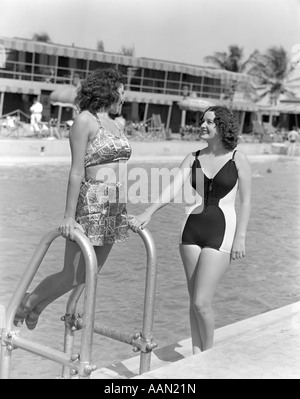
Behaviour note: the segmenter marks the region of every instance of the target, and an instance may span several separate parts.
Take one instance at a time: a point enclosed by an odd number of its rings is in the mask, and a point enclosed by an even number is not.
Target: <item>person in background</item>
[[[183,224],[180,236],[179,249],[185,272],[190,300],[190,319],[193,354],[212,348],[213,344],[215,322],[212,304],[218,287],[229,267],[232,260],[241,259],[246,255],[245,243],[247,227],[250,215],[251,201],[251,187],[252,175],[250,166],[246,156],[236,148],[238,140],[239,126],[235,117],[229,109],[219,106],[212,106],[205,110],[200,126],[200,137],[208,144],[205,148],[188,154],[180,165],[179,171],[170,185],[163,190],[157,201],[153,203],[140,215],[134,217],[128,222],[135,232],[139,228],[144,229],[149,223],[154,213],[172,201],[188,179],[196,192],[202,197],[203,201],[195,204]],[[240,206],[238,219],[235,210],[235,201],[238,190],[240,195]]]
[[[41,312],[52,302],[75,287],[85,282],[85,263],[83,254],[79,246],[74,239],[74,232],[77,228],[88,237],[95,250],[99,269],[103,266],[114,244],[125,241],[128,237],[128,219],[126,207],[126,196],[124,190],[126,174],[126,164],[131,154],[131,147],[121,127],[109,116],[120,114],[124,97],[124,87],[126,80],[120,72],[114,69],[97,70],[91,73],[81,87],[76,101],[80,111],[71,127],[69,137],[72,158],[67,191],[66,205],[63,219],[59,226],[59,230],[66,239],[64,263],[63,270],[47,277],[30,293],[26,293],[15,315],[14,322],[16,326],[21,325],[25,321],[27,328],[33,330],[37,325]]]
[[[34,98],[32,106],[30,108],[31,117],[30,119],[31,131],[33,131],[35,133],[40,133],[40,124],[42,119],[43,105],[39,102],[37,98]]]
[[[295,154],[296,146],[297,139],[298,141],[299,134],[295,126],[294,126],[292,130],[290,131],[289,132],[287,138],[289,143],[288,144],[287,155],[292,156],[296,155]]]
[[[54,139],[61,139],[61,134],[58,127],[57,126],[57,119],[55,118],[50,118],[48,122],[49,136],[49,138]]]

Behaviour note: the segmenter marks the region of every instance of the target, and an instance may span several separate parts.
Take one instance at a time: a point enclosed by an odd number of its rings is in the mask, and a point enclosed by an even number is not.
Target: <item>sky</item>
[[[207,65],[203,58],[218,52],[228,51],[229,45],[237,45],[243,48],[245,60],[256,48],[263,53],[270,47],[281,46],[291,53],[293,45],[300,44],[300,0],[0,0],[0,36],[13,37],[21,37],[31,39],[34,33],[48,33],[52,42],[92,49],[96,49],[98,41],[102,41],[107,52],[119,52],[123,46],[134,47],[136,56],[199,65]]]

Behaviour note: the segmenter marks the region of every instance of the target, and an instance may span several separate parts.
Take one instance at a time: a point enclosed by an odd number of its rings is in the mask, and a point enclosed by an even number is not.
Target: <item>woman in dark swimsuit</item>
[[[97,258],[99,271],[105,262],[114,243],[121,242],[128,238],[128,226],[124,188],[126,176],[126,163],[131,154],[131,148],[120,126],[108,114],[119,114],[123,103],[125,79],[121,73],[115,69],[99,70],[91,73],[80,89],[77,100],[80,113],[76,118],[71,128],[69,137],[72,157],[64,218],[59,227],[62,236],[66,238],[65,256],[64,267],[62,271],[47,277],[36,287],[32,293],[26,293],[15,315],[14,324],[19,326],[25,321],[28,328],[32,330],[36,327],[41,312],[53,301],[85,281],[85,261],[79,245],[74,241],[74,229],[78,229],[85,233],[94,247]]]
[[[130,225],[134,231],[147,226],[155,212],[174,199],[176,195],[188,179],[202,201],[195,204],[184,222],[180,237],[179,248],[186,275],[190,301],[190,317],[193,354],[213,347],[214,327],[214,315],[212,303],[217,288],[229,267],[231,259],[238,259],[245,256],[245,237],[250,214],[251,198],[251,185],[252,173],[246,156],[236,149],[239,130],[238,124],[233,114],[226,107],[214,106],[207,109],[204,113],[201,125],[201,137],[208,145],[201,150],[187,155],[180,166],[180,170],[169,187],[165,188],[158,200],[153,203],[144,213],[130,220]],[[240,194],[240,207],[238,221],[235,212],[235,200],[238,189]]]

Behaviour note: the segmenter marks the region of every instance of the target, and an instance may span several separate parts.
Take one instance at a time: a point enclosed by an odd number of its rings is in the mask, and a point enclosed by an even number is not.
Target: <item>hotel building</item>
[[[28,115],[34,97],[38,97],[44,108],[43,115],[43,120],[47,121],[52,117],[57,117],[58,107],[53,105],[50,96],[52,92],[62,90],[73,85],[76,78],[85,79],[89,73],[97,68],[113,67],[121,71],[127,77],[127,83],[125,89],[125,102],[122,109],[122,113],[125,119],[135,122],[145,122],[154,114],[159,114],[164,125],[170,132],[178,132],[181,126],[195,124],[201,110],[201,106],[197,108],[197,101],[207,101],[214,104],[225,104],[238,113],[242,127],[242,131],[246,132],[251,123],[252,113],[257,110],[257,106],[251,101],[248,95],[248,90],[251,79],[248,75],[231,72],[214,68],[146,58],[134,57],[125,55],[51,43],[39,42],[25,39],[0,37],[0,50],[2,49],[2,61],[0,67],[0,116],[19,109]],[[71,119],[73,114],[72,106],[65,105],[61,114],[62,121]],[[184,105],[183,100],[192,97],[192,105]]]

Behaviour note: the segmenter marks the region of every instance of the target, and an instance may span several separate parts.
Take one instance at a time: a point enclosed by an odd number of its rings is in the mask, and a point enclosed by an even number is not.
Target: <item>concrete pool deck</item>
[[[203,379],[300,379],[300,301],[290,305],[249,318],[218,329],[215,333],[215,343],[212,349],[196,355],[191,354],[191,340],[187,339],[162,348],[155,349],[151,356],[151,370],[139,376],[139,355],[113,365],[92,372],[91,378],[96,379]]]

